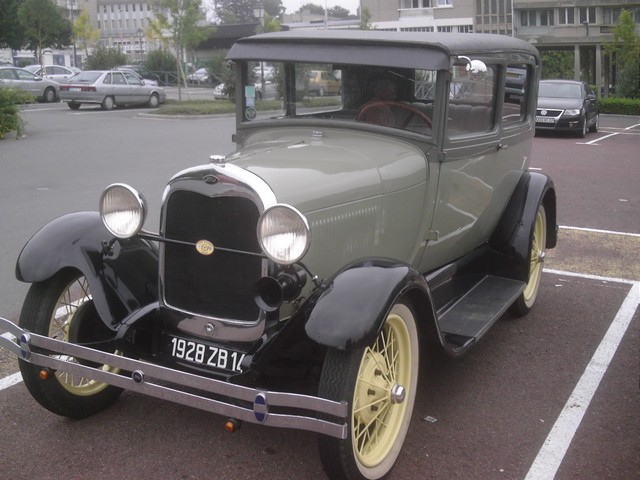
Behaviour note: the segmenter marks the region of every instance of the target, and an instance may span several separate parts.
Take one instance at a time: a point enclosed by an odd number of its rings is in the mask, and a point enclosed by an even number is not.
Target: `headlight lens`
[[[111,234],[122,239],[129,238],[137,234],[142,227],[146,216],[146,204],[143,196],[137,191],[128,185],[122,184],[114,184],[107,187],[102,194],[100,200],[100,213],[102,221]]]
[[[578,116],[581,114],[581,110],[579,109],[569,109],[565,110],[563,115],[566,116]]]
[[[288,265],[298,262],[306,253],[310,244],[310,232],[306,218],[296,209],[287,205],[274,205],[266,210],[261,216],[258,222],[257,231],[258,240],[263,251],[269,259],[279,264]]]

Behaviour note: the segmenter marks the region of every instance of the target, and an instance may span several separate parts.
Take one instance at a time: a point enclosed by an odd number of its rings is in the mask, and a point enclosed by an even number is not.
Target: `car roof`
[[[532,57],[538,63],[538,50],[530,44],[517,38],[494,34],[399,32],[360,30],[322,30],[306,31],[302,30],[268,33],[239,39],[232,47],[226,57],[231,60],[246,60],[261,59],[273,61],[299,61],[304,62],[384,65],[400,67],[421,65],[426,69],[448,69],[450,65],[450,58],[458,55],[477,56],[505,53],[525,54]]]

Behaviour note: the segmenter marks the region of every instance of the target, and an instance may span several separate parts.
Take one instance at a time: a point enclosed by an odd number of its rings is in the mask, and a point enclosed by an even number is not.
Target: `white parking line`
[[[594,395],[615,354],[640,303],[640,282],[577,274],[569,272],[550,270],[545,270],[545,272],[604,281],[614,281],[631,284],[631,288],[609,328],[557,419],[524,480],[553,480]]]
[[[623,134],[627,131],[640,126],[640,124],[636,124],[625,128],[621,131],[609,134],[602,137],[597,138],[588,142],[576,142],[577,144],[588,145],[600,145],[597,142],[607,139],[607,138]]]
[[[594,233],[599,233],[611,235],[627,236],[634,237],[640,237],[640,234],[634,233],[622,232],[606,230],[579,227],[565,226],[559,226],[560,229],[572,230],[589,232]]]

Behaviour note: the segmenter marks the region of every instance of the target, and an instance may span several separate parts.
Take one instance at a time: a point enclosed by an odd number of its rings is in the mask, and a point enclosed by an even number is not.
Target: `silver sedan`
[[[45,79],[26,70],[19,68],[7,66],[0,67],[0,87],[21,89],[27,92],[38,100],[49,103],[57,100],[60,84],[52,80]]]
[[[157,86],[145,85],[139,77],[132,72],[122,71],[84,71],[67,80],[60,88],[60,96],[61,100],[68,103],[69,108],[76,111],[84,103],[100,104],[103,110],[110,110],[116,106],[143,105],[155,108],[166,101],[166,95],[163,89]]]

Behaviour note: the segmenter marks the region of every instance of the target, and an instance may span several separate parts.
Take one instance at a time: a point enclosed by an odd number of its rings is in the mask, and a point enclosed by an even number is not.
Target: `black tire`
[[[114,97],[108,96],[104,98],[102,103],[101,104],[101,108],[104,110],[108,111],[113,109],[115,105],[115,102],[113,98]]]
[[[593,133],[597,133],[598,132],[599,124],[599,115],[600,114],[596,113],[593,123],[594,124],[589,127],[589,132]]]
[[[584,115],[581,120],[581,128],[577,133],[578,137],[580,138],[584,138],[586,137],[587,129],[587,119],[586,115]]]
[[[371,346],[353,351],[331,349],[327,352],[320,380],[319,396],[330,399],[349,402],[351,413],[347,420],[349,435],[343,440],[326,436],[319,436],[320,458],[325,471],[330,479],[381,479],[390,472],[400,452],[410,424],[417,386],[419,355],[418,337],[414,311],[407,303],[399,302],[393,306],[377,339]],[[393,365],[388,364],[391,356],[394,360]],[[399,386],[404,387],[404,394],[400,391]]]
[[[52,87],[47,87],[44,92],[43,95],[43,99],[44,103],[52,103],[56,101],[57,99],[57,95],[55,89]]]
[[[526,315],[533,307],[538,294],[540,284],[543,271],[546,247],[546,238],[547,226],[546,213],[543,203],[538,207],[531,237],[530,250],[529,276],[527,285],[516,301],[510,308],[510,312],[514,315],[520,317]]]
[[[19,322],[21,327],[31,332],[66,341],[92,343],[109,340],[115,335],[101,321],[93,304],[87,282],[82,274],[74,270],[64,270],[45,281],[31,286],[25,299]],[[40,377],[41,367],[19,360],[19,366],[24,382],[31,395],[45,408],[58,415],[78,419],[87,417],[100,411],[114,403],[121,393],[122,389],[83,378],[78,378],[63,372],[55,372],[43,381]],[[107,370],[116,373],[116,369]]]
[[[81,105],[80,103],[74,102],[68,102],[68,107],[72,110],[79,110]]]

